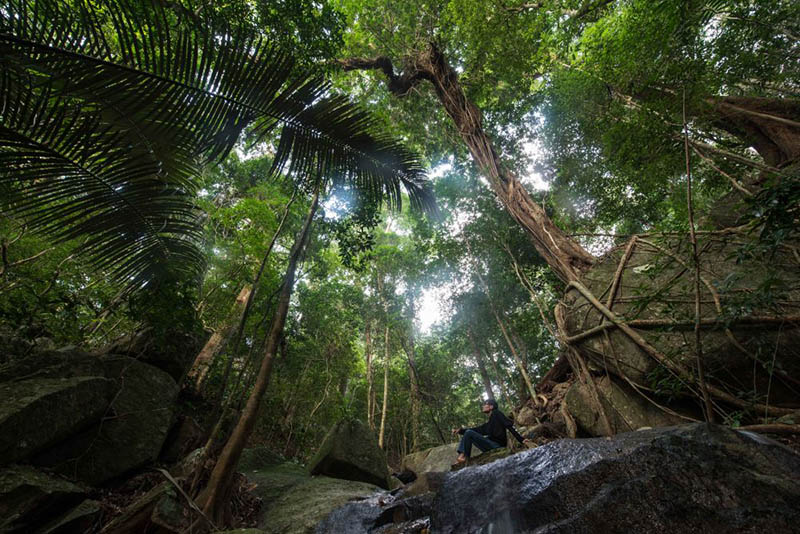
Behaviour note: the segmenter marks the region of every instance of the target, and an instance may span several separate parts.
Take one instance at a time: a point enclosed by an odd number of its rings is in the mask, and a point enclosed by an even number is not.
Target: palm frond
[[[202,256],[199,250],[201,234],[192,200],[198,171],[203,163],[220,160],[231,150],[245,127],[257,120],[256,131],[263,136],[283,125],[275,169],[288,168],[299,179],[347,180],[373,198],[385,198],[392,206],[400,205],[400,186],[406,187],[414,207],[434,209],[421,166],[413,155],[377,131],[367,115],[339,97],[329,97],[325,80],[295,71],[290,54],[270,47],[258,35],[207,20],[200,24],[156,0],[5,0],[0,6],[0,63],[3,69],[0,90],[0,158],[4,165],[0,179],[14,194],[0,201],[0,208],[28,219],[31,225],[59,239],[87,237],[81,249],[91,255],[96,265],[136,288],[162,268],[174,267],[199,272]]]

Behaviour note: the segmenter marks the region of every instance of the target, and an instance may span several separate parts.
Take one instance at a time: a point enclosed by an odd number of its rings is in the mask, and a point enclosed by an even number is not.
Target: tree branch
[[[336,62],[344,71],[361,70],[379,70],[386,76],[388,89],[394,95],[398,97],[405,97],[420,82],[424,80],[432,80],[431,73],[415,67],[406,70],[399,75],[396,74],[391,60],[385,56],[380,56],[373,59],[363,58],[350,58],[337,60]]]

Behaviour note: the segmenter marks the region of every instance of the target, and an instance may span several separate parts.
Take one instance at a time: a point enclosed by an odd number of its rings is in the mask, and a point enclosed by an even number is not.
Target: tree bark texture
[[[251,292],[251,288],[245,285],[241,290],[237,297],[230,315],[221,328],[214,332],[203,348],[198,354],[189,373],[189,377],[194,378],[198,389],[201,387],[207,375],[212,359],[223,347],[226,343],[231,333],[234,323],[239,321],[247,300]]]
[[[319,186],[315,191],[311,205],[303,226],[294,243],[290,253],[287,267],[282,284],[277,306],[270,328],[261,365],[253,389],[234,429],[218,458],[205,489],[198,499],[206,515],[216,522],[220,522],[240,456],[255,425],[259,408],[269,382],[272,366],[282,335],[289,307],[297,267],[308,239],[313,218],[318,206]]]
[[[706,100],[711,109],[704,115],[716,126],[741,139],[759,153],[767,165],[778,168],[783,168],[800,159],[800,100],[773,98],[726,96]]]
[[[352,58],[339,61],[344,70],[381,70],[387,77],[388,90],[397,97],[404,97],[423,79],[432,83],[439,100],[454,123],[476,163],[488,180],[494,192],[512,216],[530,236],[537,251],[563,281],[577,280],[594,262],[593,256],[555,226],[541,206],[535,203],[516,175],[504,166],[490,139],[483,129],[481,112],[466,96],[460,84],[458,76],[434,43],[407,60],[406,69],[399,75],[395,74],[391,60],[385,57],[372,59]]]

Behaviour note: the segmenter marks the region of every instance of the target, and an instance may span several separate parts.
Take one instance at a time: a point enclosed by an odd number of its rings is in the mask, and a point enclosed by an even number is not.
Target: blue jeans
[[[503,446],[486,437],[472,430],[466,430],[461,439],[456,452],[463,453],[468,459],[471,454],[471,449],[473,444],[483,452],[501,447]]]

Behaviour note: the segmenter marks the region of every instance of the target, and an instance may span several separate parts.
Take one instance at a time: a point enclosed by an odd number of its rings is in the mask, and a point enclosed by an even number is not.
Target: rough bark
[[[419,83],[424,80],[431,82],[441,103],[454,122],[460,135],[476,163],[488,180],[494,192],[515,220],[524,228],[531,238],[536,249],[559,277],[565,281],[577,280],[594,262],[594,257],[554,225],[543,208],[534,202],[516,175],[504,166],[490,139],[483,129],[481,112],[466,96],[460,84],[458,76],[435,44],[431,43],[426,49],[409,58],[404,71],[400,75],[395,74],[391,60],[385,57],[372,59],[354,58],[339,61],[344,70],[380,70],[387,76],[388,90],[397,97],[405,96]]]
[[[201,387],[207,375],[210,364],[214,356],[223,348],[229,337],[234,325],[234,321],[238,322],[251,292],[250,286],[245,285],[241,290],[237,297],[230,315],[221,328],[214,332],[203,348],[196,357],[188,376],[195,379],[197,388]]]
[[[800,158],[800,100],[775,98],[726,96],[706,100],[710,108],[703,116],[711,119],[714,125],[741,139],[759,153],[767,165],[778,168],[785,167]]]
[[[279,297],[277,306],[269,332],[262,362],[252,391],[245,407],[230,437],[224,447],[215,465],[206,488],[198,499],[206,515],[216,522],[222,522],[224,507],[231,489],[232,482],[240,456],[255,426],[258,410],[268,385],[273,363],[283,331],[289,307],[289,303],[293,289],[296,269],[308,238],[313,218],[318,206],[319,188],[316,189],[308,214],[291,250]]]

